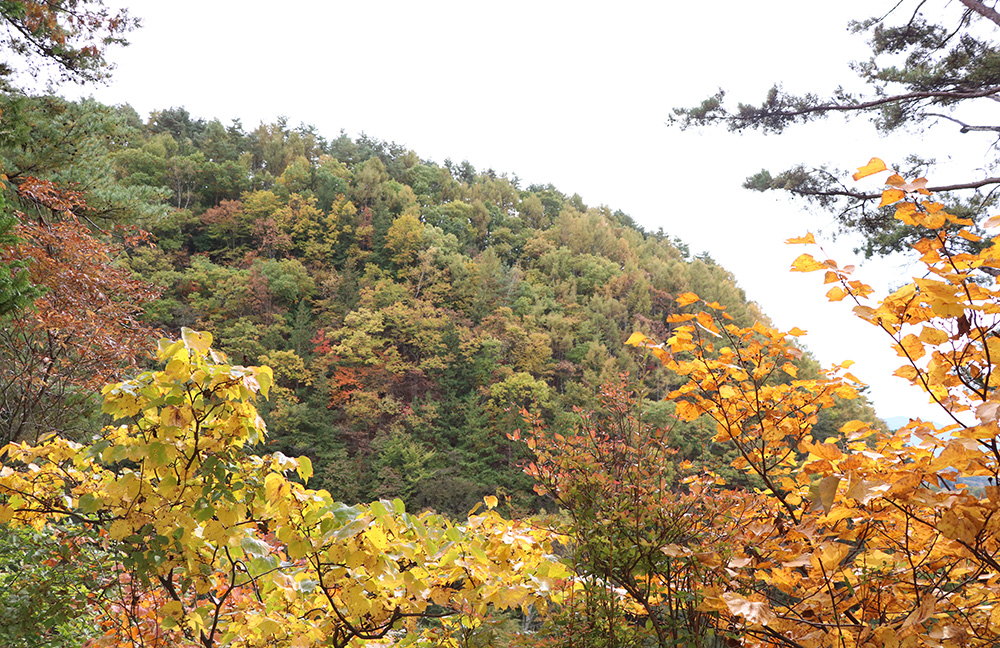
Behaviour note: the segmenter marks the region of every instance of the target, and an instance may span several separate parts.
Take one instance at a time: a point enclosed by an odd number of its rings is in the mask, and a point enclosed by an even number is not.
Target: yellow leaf
[[[858,172],[853,175],[853,179],[856,181],[874,174],[878,173],[887,169],[885,163],[880,159],[876,157],[872,157],[867,165],[858,168]]]
[[[675,412],[678,417],[685,421],[692,421],[696,419],[701,415],[701,411],[694,405],[686,401],[677,401],[675,404]]]
[[[692,292],[685,292],[676,298],[675,301],[681,306],[685,306],[696,302],[700,300],[700,297],[696,294]]]
[[[929,470],[935,472],[949,468],[953,468],[963,473],[968,467],[970,462],[969,453],[964,444],[958,440],[953,440],[946,445],[945,449],[930,463]]]
[[[836,568],[850,552],[851,548],[846,544],[835,542],[823,544],[819,551],[814,552],[811,558],[811,562],[817,570],[824,570],[828,571]]]
[[[820,457],[829,461],[837,461],[843,458],[843,454],[839,447],[833,443],[818,443],[810,446],[809,449],[812,453]]]
[[[927,213],[929,214],[916,213],[913,218],[916,223],[930,229],[937,229],[941,227],[946,223],[946,219],[944,213]]]
[[[160,612],[164,617],[176,619],[180,618],[184,612],[182,603],[178,601],[168,601],[161,607]]]
[[[109,534],[112,539],[116,540],[120,540],[132,534],[132,527],[126,520],[116,520],[111,525],[109,529]]]
[[[674,544],[668,544],[660,548],[660,551],[666,555],[672,557],[679,557],[688,556],[692,554],[691,550],[682,546]]]
[[[936,603],[935,596],[929,593],[925,593],[922,597],[920,604],[903,622],[902,627],[905,628],[916,625],[922,624],[932,616],[934,612]]]
[[[296,468],[297,473],[304,483],[308,482],[308,481],[313,474],[313,468],[309,457],[302,456],[297,459],[298,464]]]
[[[949,335],[944,331],[932,327],[924,326],[920,334],[919,339],[924,343],[937,346],[944,343],[949,339]]]
[[[207,332],[198,332],[186,327],[182,327],[182,339],[186,347],[203,353],[208,351],[213,340],[212,335]]]
[[[626,345],[633,346],[642,346],[648,341],[650,341],[648,337],[638,332],[634,332],[625,342]]]
[[[907,357],[911,359],[917,359],[922,357],[925,353],[923,345],[918,337],[912,334],[904,336],[897,348],[897,353],[901,356]]]
[[[280,474],[271,472],[265,477],[265,493],[266,497],[269,502],[275,503],[279,500],[279,496],[282,490],[287,488],[287,482]]]
[[[841,301],[846,297],[848,293],[844,291],[841,287],[837,286],[832,289],[826,293],[827,298],[831,301]]]
[[[810,272],[823,269],[828,267],[826,264],[818,262],[809,254],[802,254],[796,258],[792,265],[791,270],[799,272]]]
[[[904,199],[906,194],[902,191],[897,189],[888,189],[883,191],[881,200],[878,206],[880,207],[892,204]]]
[[[807,233],[806,235],[799,237],[790,238],[785,241],[786,244],[815,244],[816,242],[812,233]]]
[[[850,484],[846,493],[847,497],[855,500],[861,504],[866,505],[873,499],[890,488],[888,484],[870,480],[857,480]]]
[[[265,365],[253,368],[254,372],[254,376],[259,386],[260,393],[267,399],[270,388],[273,384],[273,372],[271,367]]]
[[[490,495],[484,497],[484,501],[488,509],[494,509],[498,504],[498,497]]]
[[[874,321],[875,317],[875,310],[869,307],[861,305],[857,305],[852,310],[857,316],[870,322]]]
[[[827,514],[830,512],[833,506],[836,495],[841,478],[832,475],[823,478],[810,487],[810,498],[813,502],[814,506],[821,506]]]
[[[744,617],[746,621],[749,625],[758,625],[765,626],[772,622],[777,618],[766,602],[751,601],[736,594],[731,592],[726,592],[721,595],[729,610],[732,614]]]

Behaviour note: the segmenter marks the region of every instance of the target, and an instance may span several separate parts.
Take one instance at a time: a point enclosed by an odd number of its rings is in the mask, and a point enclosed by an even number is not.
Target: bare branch
[[[927,116],[939,117],[953,122],[961,126],[960,133],[966,133],[972,131],[977,131],[1000,132],[1000,126],[973,126],[965,123],[957,119],[947,115],[936,113],[926,113]]]

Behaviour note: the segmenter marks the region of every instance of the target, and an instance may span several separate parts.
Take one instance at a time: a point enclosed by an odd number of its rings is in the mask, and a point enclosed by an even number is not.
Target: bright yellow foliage
[[[305,488],[313,468],[307,458],[250,454],[246,449],[264,439],[265,427],[252,402],[257,394],[266,394],[273,381],[270,368],[227,365],[223,356],[211,349],[211,335],[185,330],[180,341],[161,341],[158,356],[164,368],[106,388],[104,410],[118,422],[89,447],[54,437],[39,445],[10,444],[0,452],[0,521],[43,528],[50,520],[72,520],[98,538],[119,562],[108,591],[118,595],[105,603],[101,620],[106,633],[94,646],[296,646],[354,646],[384,638],[391,629],[413,642],[421,636],[414,622],[436,606],[435,615],[459,614],[467,624],[477,623],[492,610],[543,605],[566,570],[548,557],[548,538],[528,524],[508,522],[491,510],[457,525],[433,514],[409,515],[399,500],[354,507],[336,503],[327,492]]]
[[[881,203],[898,203],[896,215],[902,222],[927,229],[925,238],[915,245],[925,266],[917,279],[875,304],[862,303],[873,289],[849,277],[852,270],[804,253],[792,264],[793,271],[825,271],[825,282],[839,284],[827,294],[833,302],[851,297],[857,316],[885,331],[905,363],[895,372],[924,390],[952,423],[942,429],[918,420],[889,435],[857,421],[843,425],[841,438],[818,444],[809,434],[818,412],[836,396],[849,398],[855,394],[855,382],[842,365],[822,380],[771,380],[797,352],[785,342],[785,334],[759,324],[745,330],[724,322],[715,307],[679,323],[714,318],[722,338],[691,322],[676,329],[664,345],[666,366],[689,380],[670,395],[681,418],[711,417],[717,425],[716,441],[733,443],[741,454],[733,465],[753,472],[766,485],[769,504],[744,531],[745,552],[735,557],[726,588],[704,588],[701,609],[719,611],[747,646],[815,648],[949,647],[992,647],[1000,644],[1000,429],[997,425],[1000,378],[1000,291],[994,276],[979,269],[1000,267],[1000,239],[993,240],[978,253],[954,252],[950,237],[979,238],[963,228],[971,223],[949,214],[927,198],[926,178],[908,182],[893,174]],[[854,178],[858,179],[886,169],[875,157]],[[963,477],[988,478],[986,487],[972,488],[958,480]],[[633,336],[632,345],[653,349],[655,342]],[[811,244],[810,236],[789,241]]]

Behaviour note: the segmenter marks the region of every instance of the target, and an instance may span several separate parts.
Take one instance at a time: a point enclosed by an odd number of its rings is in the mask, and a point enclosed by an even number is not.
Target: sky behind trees
[[[870,124],[836,119],[790,130],[778,138],[713,130],[681,132],[664,124],[673,106],[693,106],[722,87],[736,99],[757,102],[775,81],[794,93],[858,85],[847,64],[866,55],[864,40],[847,32],[847,22],[890,10],[889,2],[803,3],[775,0],[760,5],[726,0],[711,5],[643,2],[607,3],[325,2],[207,2],[138,0],[122,3],[144,22],[127,49],[111,53],[118,67],[108,87],[65,88],[68,94],[89,95],[108,103],[130,103],[144,118],[152,110],[182,105],[198,118],[241,119],[245,128],[286,115],[291,124],[313,124],[324,137],[365,134],[399,143],[436,162],[468,160],[476,167],[519,176],[523,185],[550,182],[566,193],[579,193],[588,205],[604,204],[627,213],[648,230],[662,229],[723,264],[781,328],[802,327],[810,332],[804,340],[824,364],[856,359],[856,375],[871,383],[873,401],[881,416],[937,416],[903,380],[889,376],[900,363],[876,329],[853,318],[846,304],[827,304],[818,277],[789,274],[787,268],[801,250],[783,245],[782,240],[816,230],[830,255],[842,264],[858,263],[859,277],[878,287],[893,287],[909,279],[905,258],[876,261],[853,259],[851,239],[832,240],[833,218],[774,195],[754,194],[739,188],[745,178],[762,168],[781,170],[799,162],[854,167],[877,155],[891,165],[920,135],[907,135],[908,142],[879,138]],[[988,135],[959,135],[945,125],[924,138],[927,157],[958,158],[956,168],[965,173],[982,163]]]

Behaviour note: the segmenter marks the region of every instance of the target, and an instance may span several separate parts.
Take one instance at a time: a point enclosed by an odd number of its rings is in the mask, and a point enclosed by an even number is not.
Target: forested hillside
[[[790,264],[876,330],[901,359],[895,373],[938,406],[947,426],[915,419],[891,433],[874,417],[848,361],[822,370],[800,346],[803,330],[773,328],[723,268],[661,232],[645,232],[629,216],[546,185],[523,186],[515,175],[425,159],[403,146],[279,122],[251,127],[169,108],[149,114],[51,95],[61,81],[100,81],[111,71],[106,56],[139,22],[99,0],[0,1],[0,485],[0,645],[16,648],[529,648],[992,648],[1000,644],[1000,241],[992,178],[939,186],[873,156],[848,181],[884,174],[884,189],[863,191],[828,170],[755,175],[749,187],[788,189],[829,207],[843,198],[842,227],[867,233],[870,253],[909,247],[916,255],[903,285],[883,298],[849,266],[838,266],[807,232],[784,242],[809,247]],[[830,113],[876,111],[882,129],[939,117],[968,131],[998,131],[959,120],[956,105],[998,95],[996,45],[981,35],[1000,25],[1000,14],[977,0],[963,0],[948,23],[922,14],[925,2],[902,4],[851,29],[871,32],[872,59],[854,65],[872,93],[863,101],[838,88],[830,101],[772,90],[761,107],[725,108],[723,92],[673,116],[682,126],[717,124],[770,131]],[[657,223],[691,218],[664,201]],[[842,339],[845,357],[857,351],[855,340]]]
[[[654,403],[677,384],[677,377],[653,365],[642,367],[622,343],[634,329],[666,339],[677,295],[690,291],[726,306],[740,326],[767,319],[745,296],[733,276],[706,255],[692,257],[682,242],[642,230],[629,216],[604,206],[591,207],[551,186],[521,186],[516,176],[476,170],[469,162],[436,164],[401,146],[366,137],[326,139],[307,126],[291,127],[283,121],[254,128],[193,118],[182,107],[157,111],[144,121],[133,110],[47,98],[15,100],[6,111],[23,129],[5,134],[2,162],[14,184],[33,177],[80,187],[90,221],[121,239],[130,226],[149,233],[147,240],[127,239],[116,264],[156,290],[157,298],[145,303],[144,323],[175,336],[183,326],[209,331],[234,363],[271,365],[278,383],[263,411],[274,450],[312,457],[319,484],[347,502],[401,496],[408,504],[461,515],[487,494],[507,493],[518,506],[538,507],[521,467],[527,457],[524,447],[507,439],[522,423],[521,408],[540,413],[559,430],[575,421],[574,407],[594,409],[600,386],[626,372],[643,383]],[[726,471],[730,458],[722,447],[707,445],[708,431],[671,421],[668,408],[653,404],[651,415],[675,429],[672,438],[681,456]],[[815,376],[816,365],[806,360],[803,368]],[[837,429],[827,420],[820,437]]]

